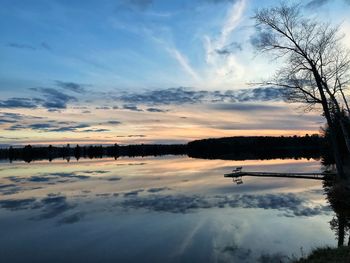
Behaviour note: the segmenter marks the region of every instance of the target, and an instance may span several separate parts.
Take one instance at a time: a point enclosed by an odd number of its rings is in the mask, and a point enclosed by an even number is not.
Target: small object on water
[[[242,177],[237,177],[239,178],[233,178],[233,182],[237,184],[238,185],[243,184],[243,182]]]
[[[236,168],[231,171],[233,172],[241,172],[241,171],[243,167],[241,165],[240,167],[236,167]]]

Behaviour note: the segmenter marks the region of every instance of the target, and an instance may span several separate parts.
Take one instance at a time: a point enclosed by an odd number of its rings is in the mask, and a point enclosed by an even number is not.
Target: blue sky
[[[0,135],[5,143],[24,142],[32,140],[36,142],[70,141],[113,141],[115,133],[130,139],[124,142],[134,142],[129,135],[143,135],[138,141],[184,141],[197,138],[236,135],[242,133],[242,129],[261,134],[293,133],[296,126],[302,131],[317,131],[321,120],[315,115],[306,116],[281,101],[269,90],[255,91],[247,84],[273,75],[276,63],[267,57],[257,55],[249,41],[255,33],[251,16],[256,8],[274,5],[279,1],[231,0],[163,1],[157,0],[109,0],[101,1],[35,0],[31,1],[1,0],[0,19],[0,100]],[[303,1],[305,14],[313,18],[329,19],[336,23],[342,23],[342,29],[345,33],[350,30],[349,10],[350,4],[348,0],[315,0]],[[262,118],[268,117],[272,109],[262,106],[279,107],[295,122],[291,127],[288,121],[270,122],[255,120],[254,116],[267,112]],[[22,115],[22,119],[16,119],[16,123],[9,119],[10,113]],[[207,122],[214,114],[221,121]],[[60,121],[55,127],[49,126],[50,121]],[[163,133],[155,134],[160,122]],[[172,136],[172,131],[185,134]],[[236,120],[236,125],[232,125],[232,118]],[[344,41],[350,43],[348,35]],[[314,118],[310,125],[308,118]],[[194,127],[198,132],[192,135]],[[32,127],[44,127],[39,130]]]

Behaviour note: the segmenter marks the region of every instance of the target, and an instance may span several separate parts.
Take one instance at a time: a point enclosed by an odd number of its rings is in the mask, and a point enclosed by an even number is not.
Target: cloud
[[[28,125],[28,127],[34,130],[46,130],[53,127],[54,126],[50,123],[34,123],[36,124],[32,124]]]
[[[136,111],[139,112],[144,110],[140,109],[135,105],[125,105],[127,104],[123,105],[123,109],[129,110],[132,111]]]
[[[178,49],[169,47],[165,49],[177,60],[177,61],[181,66],[183,70],[189,74],[194,80],[199,81],[200,79],[199,75],[197,73],[192,67],[189,62],[187,57],[181,53]]]
[[[32,45],[24,43],[11,42],[6,45],[7,46],[13,48],[27,50],[35,51],[38,50],[43,50],[52,51],[52,47],[47,43],[46,42],[42,42],[38,45]]]
[[[87,124],[77,124],[75,125],[74,125],[62,127],[53,126],[49,127],[51,129],[45,128],[47,127],[41,127],[37,125],[36,128],[38,129],[55,132],[63,132],[72,131],[76,132],[79,129],[86,128],[90,126]],[[33,125],[36,125],[34,124],[28,126],[33,129]],[[45,124],[43,125],[45,126]]]
[[[52,111],[60,109],[64,109],[67,107],[67,103],[72,102],[76,102],[77,98],[73,96],[68,95],[56,89],[52,88],[30,88],[30,90],[34,91],[39,93],[40,98],[11,98],[4,100],[0,100],[0,108],[32,108],[30,109],[36,108],[40,106]],[[61,83],[60,85],[70,89],[71,90],[79,90],[79,88],[75,86],[71,83],[65,84]]]
[[[8,180],[15,183],[28,183],[32,182],[37,183],[48,182],[46,183],[54,184],[64,182],[64,183],[71,182],[75,182],[77,179],[80,180],[90,179],[90,176],[79,174],[76,172],[69,173],[63,172],[57,172],[55,173],[43,173],[35,175],[29,177],[25,177],[13,176],[7,177]]]
[[[233,3],[237,1],[238,0],[202,0],[202,2],[204,2],[214,4],[229,3]]]
[[[122,179],[121,177],[110,177],[105,180],[109,181],[118,181]]]
[[[217,49],[215,50],[217,54],[222,55],[229,55],[237,51],[243,51],[242,44],[241,44],[237,42],[232,42],[232,43],[219,49]]]
[[[33,219],[40,220],[53,218],[75,207],[75,205],[69,204],[67,200],[66,196],[58,195],[48,195],[47,197],[43,198],[39,204],[37,204],[37,208],[42,208],[41,214],[38,216],[33,218]]]
[[[139,193],[144,191],[143,189],[139,189],[137,190],[136,190],[124,193],[124,197],[134,197],[138,195]]]
[[[147,190],[148,192],[152,193],[156,193],[168,190],[172,190],[170,188],[166,187],[161,187],[157,188],[151,188]]]
[[[318,8],[328,3],[329,2],[331,1],[327,0],[311,0],[313,1],[309,1],[306,5],[305,7],[309,9],[313,9]]]
[[[26,199],[16,199],[0,200],[0,207],[3,208],[11,210],[18,210],[27,209],[31,207],[36,200],[35,198],[28,198]]]
[[[2,184],[1,186],[0,184],[0,189],[3,189],[16,186],[15,184]]]
[[[68,216],[64,217],[58,221],[58,224],[71,224],[76,223],[80,221],[84,218],[86,214],[82,212],[77,212],[73,214]]]
[[[85,93],[86,91],[84,87],[85,85],[80,84],[72,82],[67,82],[56,80],[55,83],[58,87],[68,90],[78,93]]]
[[[42,103],[42,106],[49,109],[64,109],[67,107],[67,103],[73,101],[73,102],[77,101],[77,98],[66,94],[53,88],[35,88],[31,90],[34,90],[40,92],[45,99]]]
[[[35,116],[23,114],[17,113],[4,112],[0,112],[0,118],[4,118],[16,121],[26,119],[44,119],[44,117]]]
[[[105,174],[109,172],[110,171],[104,170],[84,170],[86,171],[81,171],[81,173],[92,174]]]
[[[205,102],[240,102],[263,101],[267,101],[282,100],[282,89],[269,87],[261,87],[257,88],[219,91],[194,90],[190,88],[178,87],[179,88],[174,88],[154,90],[141,93],[128,93],[116,98],[122,101],[133,104],[158,105],[170,105],[191,104]]]
[[[31,218],[33,220],[37,220],[50,219],[58,216],[75,207],[73,204],[69,204],[66,197],[59,194],[49,194],[40,200],[35,199],[37,198],[16,199],[0,200],[0,207],[11,210],[37,209],[41,209],[39,215]],[[77,220],[73,217],[67,216],[58,221],[61,223],[72,223]]]
[[[321,7],[331,2],[330,0],[312,0],[308,2],[305,6],[305,8],[309,9],[313,10],[311,9],[316,9]],[[350,0],[344,0],[342,1],[346,3],[346,4],[350,4]]]
[[[108,129],[100,128],[98,129],[89,129],[81,131],[82,132],[107,132],[111,131]]]
[[[309,205],[303,198],[292,193],[286,194],[282,193],[280,194],[275,194],[253,195],[247,194],[227,196],[218,195],[213,197],[209,197],[197,195],[162,195],[154,194],[146,196],[138,196],[132,195],[132,198],[125,199],[121,204],[123,207],[136,209],[140,208],[155,211],[177,213],[188,213],[200,209],[232,207],[270,209],[282,211],[284,216],[306,216],[308,217],[323,214],[329,214],[331,210],[328,206],[322,206],[317,204]]]
[[[217,37],[212,37],[208,35],[203,36],[206,53],[206,62],[210,68],[209,75],[210,81],[219,82],[219,83],[231,76],[236,78],[239,77],[243,74],[243,69],[233,52],[243,49],[242,48],[241,44],[232,40],[232,36],[242,19],[246,5],[246,0],[238,0],[233,2],[232,6],[228,9],[227,16],[220,30],[221,34]]]
[[[52,47],[48,44],[45,42],[43,42],[40,44],[41,48],[42,48],[48,51],[52,51]]]
[[[21,191],[23,191],[23,187],[19,186],[15,184],[3,184],[1,185],[0,186],[0,193],[3,195],[10,195],[15,194]]]
[[[135,135],[118,135],[115,137],[120,138],[143,138],[148,136],[146,135],[144,135],[140,134],[142,135],[137,134]]]
[[[37,48],[31,45],[26,44],[22,43],[20,43],[10,42],[12,43],[8,43],[7,46],[13,48],[22,49],[31,50],[35,51]]]
[[[14,123],[17,121],[14,120],[0,119],[0,124],[9,123]]]
[[[199,81],[200,79],[199,75],[191,65],[187,57],[179,50],[176,47],[173,42],[167,41],[163,40],[165,39],[160,38],[153,33],[149,31],[150,35],[148,36],[157,43],[166,51],[170,54],[170,56],[174,58],[179,64],[184,72],[185,72],[192,77],[195,81]]]
[[[112,121],[108,121],[107,124],[118,125],[122,123],[120,121],[110,120]]]
[[[126,8],[135,11],[144,11],[148,9],[148,8],[152,6],[153,2],[153,0],[122,0],[118,7]]]
[[[147,91],[143,93],[131,93],[123,95],[118,98],[125,102],[138,104],[159,105],[177,104],[192,103],[200,102],[208,93],[207,91],[195,91],[188,88],[180,87],[179,88],[159,89],[160,90]]]
[[[122,0],[119,6],[117,7],[121,7],[129,9],[135,11],[143,11],[147,10],[155,4],[155,1],[153,0]],[[230,3],[236,2],[236,0],[200,0],[200,2],[209,4],[213,4]]]
[[[58,132],[68,132],[66,131],[74,132],[78,132],[78,130],[83,128],[87,128],[90,126],[87,124],[79,124],[75,125],[62,127],[56,127],[56,128],[54,127],[50,129],[49,129],[45,131]],[[86,130],[80,130],[82,132]]]
[[[283,107],[270,105],[262,104],[243,103],[235,104],[229,104],[225,103],[227,104],[214,104],[212,107],[212,108],[225,111],[240,111],[244,112],[257,111],[272,111],[281,110],[285,108]]]
[[[145,109],[149,112],[153,112],[164,113],[169,111],[167,110],[156,108],[152,108],[154,107],[150,108]]]
[[[259,87],[261,88],[256,88],[244,90],[241,90],[237,95],[238,100],[242,102],[247,101],[263,101],[280,100],[283,96],[283,90],[285,90],[281,88],[263,87]]]
[[[4,100],[0,100],[0,108],[37,108],[39,100],[35,99],[25,98],[9,98],[11,99]]]
[[[111,108],[107,106],[98,106],[100,107],[95,107],[95,109],[100,110],[110,110]]]
[[[35,123],[27,124],[15,124],[7,128],[4,129],[7,130],[12,130],[10,131],[29,129],[42,132],[102,132],[111,131],[107,129],[91,128],[91,126],[90,125],[85,123],[65,122],[48,121],[46,122]]]

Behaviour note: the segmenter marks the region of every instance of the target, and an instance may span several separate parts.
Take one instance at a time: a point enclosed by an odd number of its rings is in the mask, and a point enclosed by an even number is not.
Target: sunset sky
[[[300,105],[287,104],[282,99],[278,89],[254,86],[250,83],[270,78],[280,62],[255,52],[252,43],[255,33],[254,22],[251,18],[256,8],[274,5],[280,1],[234,0],[178,0],[106,0],[102,1],[36,0],[29,1],[0,0],[0,145],[15,144],[64,143],[121,143],[181,143],[200,138],[246,135],[299,135],[317,133],[324,122],[319,112],[304,113]],[[340,24],[342,32],[346,34],[343,42],[350,48],[350,0],[313,0],[304,2],[303,10],[310,19],[330,20],[335,24]]]

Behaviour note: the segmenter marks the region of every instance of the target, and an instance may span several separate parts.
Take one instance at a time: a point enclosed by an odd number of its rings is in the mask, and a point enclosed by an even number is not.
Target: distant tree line
[[[24,147],[11,147],[4,149],[0,149],[0,159],[19,160],[23,160],[27,162],[30,162],[34,160],[41,160],[46,159],[50,160],[61,158],[69,160],[72,157],[78,160],[81,158],[94,158],[113,157],[117,158],[120,156],[127,156],[131,157],[140,156],[154,156],[171,154],[176,155],[187,154],[187,149],[186,145],[158,145],[154,144],[144,145],[146,144],[121,146],[117,144],[109,146],[92,146],[94,145],[86,146],[80,146],[71,147],[68,143],[67,146],[54,146],[50,145],[46,147],[42,146],[34,146],[28,145]]]
[[[213,139],[196,140],[185,144],[164,145],[156,144],[124,145],[120,145],[116,144],[107,146],[81,146],[77,145],[72,147],[68,144],[65,146],[34,146],[28,145],[24,147],[12,147],[0,149],[0,159],[17,160],[23,160],[27,162],[46,159],[51,160],[59,158],[67,159],[74,158],[78,160],[81,158],[95,158],[127,156],[131,157],[140,156],[181,155],[186,155],[197,158],[224,159],[238,160],[253,159],[295,158],[308,158],[319,159],[322,154],[329,151],[325,138],[318,135],[305,136],[279,137],[232,137]]]
[[[254,159],[294,158],[312,158],[319,159],[323,152],[327,152],[327,146],[325,138],[315,134],[316,135],[297,136],[287,137],[283,136],[277,137],[262,136],[246,137],[233,137],[214,139],[210,139],[198,140],[188,143],[188,156],[193,157],[215,159],[233,159],[237,160]]]

